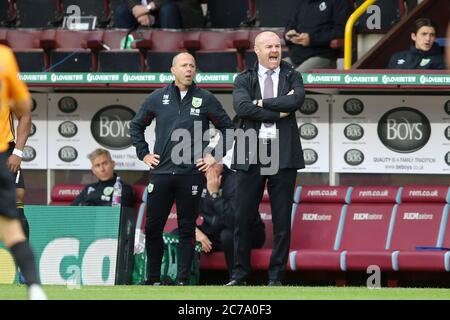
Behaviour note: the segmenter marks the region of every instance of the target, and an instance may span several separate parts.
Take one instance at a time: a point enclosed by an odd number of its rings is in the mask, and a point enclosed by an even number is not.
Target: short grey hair
[[[109,160],[112,161],[112,158],[110,152],[107,150],[102,148],[98,148],[96,149],[87,155],[88,159],[92,162],[98,157],[104,155],[106,155]]]

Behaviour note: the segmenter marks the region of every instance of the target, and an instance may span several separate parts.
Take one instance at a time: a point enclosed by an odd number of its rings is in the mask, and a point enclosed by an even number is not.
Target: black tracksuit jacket
[[[425,51],[418,49],[413,45],[408,50],[400,52],[395,53],[391,58],[387,69],[422,69],[431,70],[442,69],[446,69],[446,67],[442,50],[435,42],[429,51]]]
[[[71,205],[76,206],[111,206],[111,204],[113,193],[113,187],[116,180],[117,175],[115,173],[112,179],[105,181],[99,181],[95,183],[87,185],[78,196],[72,203]],[[135,194],[133,188],[122,180],[121,179],[122,187],[121,206],[133,208],[135,200]]]
[[[158,154],[160,163],[152,170],[152,174],[200,174],[195,162],[201,157],[209,142],[202,140],[203,136],[194,135],[194,122],[201,125],[202,134],[210,128],[210,121],[222,134],[224,148],[222,152],[224,156],[233,143],[232,138],[226,139],[226,129],[234,129],[234,125],[220,103],[214,95],[208,91],[200,88],[193,83],[182,101],[178,87],[173,83],[165,87],[157,90],[148,96],[130,124],[130,133],[137,155],[140,160],[150,153],[148,144],[145,140],[144,131],[156,118],[155,136],[156,140],[152,154]],[[174,164],[171,157],[174,147],[180,148],[179,142],[191,150],[190,163]],[[183,139],[172,141],[172,133],[178,129],[186,129],[191,137],[190,141]]]

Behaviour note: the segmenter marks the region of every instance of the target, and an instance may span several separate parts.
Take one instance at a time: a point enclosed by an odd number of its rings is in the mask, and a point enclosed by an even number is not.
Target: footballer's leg
[[[21,270],[25,277],[25,282],[28,287],[29,299],[35,300],[42,299],[46,299],[45,294],[40,286],[40,283],[37,272],[34,255],[24,234],[19,220],[17,210],[15,207],[16,198],[14,182],[9,171],[6,166],[7,153],[0,153],[0,202],[2,206],[0,210],[0,239],[10,251],[17,265]]]

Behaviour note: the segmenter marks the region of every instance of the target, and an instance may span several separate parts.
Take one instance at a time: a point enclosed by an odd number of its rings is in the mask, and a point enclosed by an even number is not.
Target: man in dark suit
[[[240,120],[236,134],[234,161],[232,168],[237,170],[236,177],[237,210],[235,222],[235,261],[232,279],[227,285],[246,285],[246,279],[250,273],[251,229],[250,213],[257,211],[267,182],[271,205],[274,230],[274,244],[269,266],[268,285],[280,285],[287,262],[290,243],[291,213],[297,170],[305,167],[295,113],[303,104],[305,94],[301,74],[294,70],[293,66],[281,60],[281,43],[277,34],[265,31],[259,34],[255,40],[255,52],[259,60],[253,69],[244,71],[235,79],[233,95],[234,108]],[[268,158],[264,157],[264,152],[268,154]]]

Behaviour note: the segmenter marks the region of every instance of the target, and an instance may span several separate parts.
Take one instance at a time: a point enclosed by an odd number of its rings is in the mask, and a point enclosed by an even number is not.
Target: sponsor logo
[[[103,194],[107,196],[109,196],[113,193],[114,189],[115,188],[108,186],[110,187],[105,187],[103,190]]]
[[[91,124],[91,131],[92,135],[97,142],[104,147],[116,150],[125,149],[132,145],[132,141],[129,132],[130,123],[136,113],[133,110],[127,107],[119,105],[113,105],[102,108],[94,115]]]
[[[420,63],[420,66],[424,67],[425,66],[431,61],[431,59],[423,58]]]
[[[61,123],[58,128],[58,131],[60,135],[66,138],[70,138],[76,135],[78,130],[78,129],[75,123],[70,121],[66,121],[62,123]]]
[[[33,147],[29,146],[25,146],[23,149],[23,151],[22,160],[25,162],[29,162],[33,161],[36,157],[36,151]]]
[[[306,115],[310,115],[316,113],[318,109],[318,105],[317,101],[311,98],[305,98],[304,103],[300,108],[300,112]]]
[[[163,96],[162,103],[163,105],[167,105],[171,103],[170,102],[169,95],[168,94],[164,94]]]
[[[450,126],[448,126],[445,130],[444,134],[447,139],[450,140]]]
[[[450,152],[448,152],[445,156],[445,161],[448,166],[450,166]]]
[[[398,65],[402,65],[407,61],[403,59],[399,59],[397,62]]]
[[[59,150],[58,155],[60,159],[61,160],[65,162],[71,162],[77,159],[78,153],[76,149],[74,147],[70,146],[64,146]]]
[[[58,107],[61,112],[66,113],[71,113],[75,111],[77,109],[78,105],[77,100],[76,101],[73,97],[68,96],[61,98],[58,102]]]
[[[405,212],[403,216],[403,220],[432,220],[434,215],[432,214],[422,214],[415,212]]]
[[[354,213],[353,218],[353,220],[381,220],[383,219],[383,215],[382,214],[378,214],[360,213]]]
[[[33,97],[32,99],[32,105],[31,112],[35,112],[33,111],[36,109],[37,105],[37,103],[35,99]]]
[[[426,145],[431,135],[431,126],[427,117],[419,111],[415,109],[407,107],[399,107],[391,110],[385,113],[381,118],[378,124],[378,135],[382,143],[388,148],[393,151],[401,153],[409,153],[417,151]]]
[[[332,216],[330,215],[321,214],[311,213],[303,213],[302,216],[302,220],[305,221],[330,221],[332,220]]]
[[[352,99],[348,99],[344,104],[344,110],[347,114],[355,116],[363,112],[364,108],[364,105],[362,101],[358,99],[354,98],[350,98]]]
[[[438,190],[410,190],[408,194],[408,196],[413,197],[437,197],[438,195]]]
[[[37,129],[34,123],[32,123],[30,129],[29,137],[31,137],[35,134]]]
[[[78,196],[81,192],[81,190],[75,189],[61,189],[58,191],[58,195],[64,196],[69,195],[73,195]],[[88,192],[89,194],[89,189]]]
[[[316,151],[312,149],[304,149],[303,152],[305,163],[307,165],[312,165],[318,161],[318,155]]]
[[[200,116],[200,109],[192,108],[190,108],[190,115],[199,116]]]
[[[305,139],[306,140],[311,140],[315,138],[318,134],[318,128],[314,125],[310,123],[305,123],[299,127],[299,131],[301,138]]]
[[[364,155],[360,150],[354,149],[349,149],[344,155],[344,160],[348,165],[355,166],[360,165],[364,160]]]
[[[332,196],[337,196],[338,192],[338,190],[334,189],[332,190],[309,190],[307,193],[308,196],[316,197],[321,196],[327,196],[325,197]]]
[[[344,128],[344,134],[347,139],[355,141],[360,139],[362,138],[364,134],[364,130],[363,127],[358,124],[353,123],[348,125]]]
[[[450,100],[449,100],[445,103],[444,107],[444,111],[446,112],[446,114],[450,115]]]
[[[327,8],[327,6],[325,2],[321,2],[323,3],[320,3],[319,7],[320,11],[325,11]]]
[[[197,195],[198,193],[198,185],[193,185],[192,188],[192,195]]]
[[[388,196],[388,190],[368,190],[366,191],[359,191],[358,196],[361,197],[384,197]]]

